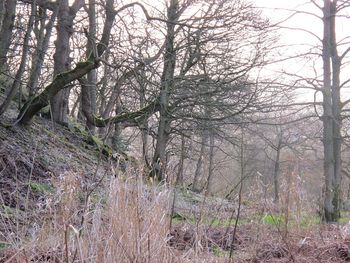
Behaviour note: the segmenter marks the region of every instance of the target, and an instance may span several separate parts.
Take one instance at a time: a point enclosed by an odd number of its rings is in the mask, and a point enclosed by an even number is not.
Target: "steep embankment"
[[[54,124],[49,120],[36,117],[29,127],[16,126],[12,127],[0,126],[0,262],[113,262],[117,259],[121,262],[169,262],[175,262],[173,253],[167,244],[168,240],[170,216],[169,210],[171,197],[169,190],[164,186],[149,187],[140,180],[140,173],[131,168],[120,176],[116,176],[119,162],[110,157],[110,149],[95,138],[89,137],[76,125],[70,128]],[[10,123],[12,119],[7,116],[0,121]]]
[[[8,213],[12,211],[21,211],[26,218],[30,214],[25,212],[34,210],[38,212],[44,206],[45,200],[44,196],[54,190],[53,182],[66,173],[79,173],[84,179],[85,183],[96,181],[103,176],[108,176],[112,173],[110,168],[111,162],[99,149],[96,144],[88,140],[88,138],[73,128],[69,128],[53,123],[49,120],[40,118],[36,118],[30,126],[26,127],[18,126],[8,127],[0,126],[0,212],[4,222],[0,224],[1,233],[8,232],[10,227],[16,225],[11,223]],[[12,120],[6,117],[1,120],[8,123]],[[40,217],[39,212],[34,215]]]

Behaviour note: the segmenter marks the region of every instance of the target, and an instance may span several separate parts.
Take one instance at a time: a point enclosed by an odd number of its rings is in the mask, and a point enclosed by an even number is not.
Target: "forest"
[[[229,0],[0,0],[0,262],[267,262],[350,262],[350,139],[349,132],[350,92],[350,32],[349,28],[350,4],[349,0],[299,0],[293,1]]]

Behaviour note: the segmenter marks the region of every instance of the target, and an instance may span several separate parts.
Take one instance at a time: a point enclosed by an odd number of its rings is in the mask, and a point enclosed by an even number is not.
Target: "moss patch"
[[[54,188],[50,185],[49,184],[34,182],[32,182],[29,184],[32,191],[43,194],[53,193],[54,192]]]
[[[8,243],[4,242],[0,242],[0,250],[4,250],[10,247],[11,245]]]

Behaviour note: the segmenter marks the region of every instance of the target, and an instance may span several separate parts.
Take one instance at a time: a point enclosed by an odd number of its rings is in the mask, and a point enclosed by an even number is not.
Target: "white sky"
[[[256,6],[262,8],[264,14],[273,22],[278,22],[290,15],[293,10],[298,10],[315,14],[321,17],[322,15],[321,11],[308,0],[251,0]],[[311,15],[300,13],[287,20],[283,25],[287,27],[303,29],[313,33],[322,39],[323,26],[321,20]],[[315,37],[308,33],[297,30],[286,29],[281,31],[281,40],[288,44],[307,44],[311,45],[320,44],[319,40]],[[337,39],[338,41],[346,37],[350,36],[349,18],[337,18],[336,24],[337,28]],[[338,47],[340,53],[346,48],[342,47]],[[324,1],[315,1],[322,6]],[[349,15],[349,11],[347,11],[346,15]]]
[[[280,30],[281,43],[288,45],[293,45],[284,50],[282,55],[289,55],[307,50],[314,46],[320,46],[323,32],[323,27],[321,19],[309,14],[299,13],[283,24],[286,27],[303,29],[312,33],[304,32],[300,30],[284,29]],[[261,7],[263,10],[263,14],[271,20],[271,22],[277,22],[287,17],[291,14],[293,10],[299,10],[317,15],[322,18],[322,12],[313,4],[308,0],[251,0],[257,7]],[[314,68],[316,68],[317,74],[321,76],[321,58],[319,57],[317,62],[313,64],[313,61],[303,62],[300,60],[291,61],[270,67],[271,75],[276,74],[280,70],[297,73],[297,74],[311,77],[315,77]],[[337,41],[350,36],[349,18],[337,18],[336,24],[337,32]],[[350,69],[348,67],[343,69],[342,73],[346,72],[342,76],[344,82],[350,75]],[[338,51],[340,56],[344,50],[350,46],[348,43],[347,45],[338,47]],[[315,1],[323,7],[323,1]],[[313,34],[319,37],[319,39],[312,35]],[[345,14],[349,16],[349,11]]]

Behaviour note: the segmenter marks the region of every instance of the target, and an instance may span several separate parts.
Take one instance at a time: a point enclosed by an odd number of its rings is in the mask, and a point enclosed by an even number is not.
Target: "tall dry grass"
[[[31,237],[23,236],[17,233],[17,244],[12,244],[15,248],[6,257],[5,262],[97,262],[105,263],[128,262],[180,262],[179,258],[175,256],[167,244],[169,236],[171,193],[165,186],[146,186],[141,178],[131,177],[127,180],[112,178],[105,180],[104,185],[97,190],[88,195],[82,189],[80,174],[66,173],[56,183],[56,191],[46,204],[46,214],[42,218],[41,222],[36,222],[37,226],[32,232]]]

